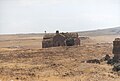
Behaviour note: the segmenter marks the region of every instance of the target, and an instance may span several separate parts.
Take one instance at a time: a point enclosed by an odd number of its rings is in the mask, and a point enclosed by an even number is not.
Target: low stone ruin
[[[100,60],[96,59],[91,59],[93,60],[87,60],[86,63],[93,63],[100,64]]]
[[[120,63],[116,63],[118,64],[114,64],[113,71],[120,71]]]

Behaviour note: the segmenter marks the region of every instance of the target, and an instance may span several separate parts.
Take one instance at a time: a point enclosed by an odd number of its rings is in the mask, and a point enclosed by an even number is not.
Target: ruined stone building
[[[80,45],[80,40],[78,36],[78,33],[59,33],[59,31],[55,31],[57,32],[54,34],[45,34],[43,38],[42,44],[42,48],[54,47],[61,46],[67,46]]]
[[[116,61],[120,61],[120,38],[116,38],[113,42],[113,51],[114,57],[112,58]]]

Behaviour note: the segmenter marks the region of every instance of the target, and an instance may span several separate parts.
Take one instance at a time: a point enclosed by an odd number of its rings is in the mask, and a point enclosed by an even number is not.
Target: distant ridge
[[[120,35],[120,27],[115,27],[115,28],[101,29],[89,31],[78,32],[80,36],[95,36],[108,35]]]
[[[120,35],[120,27],[116,27],[112,28],[102,29],[87,31],[83,31],[77,32],[80,36],[97,36],[110,35]],[[42,36],[46,33],[20,33],[16,34],[0,34],[0,36],[5,35],[12,35],[15,36],[13,35],[22,36]]]

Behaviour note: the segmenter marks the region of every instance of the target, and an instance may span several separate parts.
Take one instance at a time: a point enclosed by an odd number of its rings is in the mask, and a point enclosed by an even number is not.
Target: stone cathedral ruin
[[[59,33],[59,31],[55,31],[57,32],[53,34],[46,34],[46,32],[43,38],[42,44],[42,48],[54,47],[63,46],[67,46],[80,45],[80,40],[78,34],[79,33]]]

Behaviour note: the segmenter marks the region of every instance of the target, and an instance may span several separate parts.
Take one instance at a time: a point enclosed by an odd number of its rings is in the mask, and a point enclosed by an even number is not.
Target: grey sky
[[[55,32],[56,30],[65,31],[80,31],[96,29],[105,28],[115,27],[120,26],[120,0],[0,0],[0,33],[35,33],[44,32],[45,30],[48,32]]]

